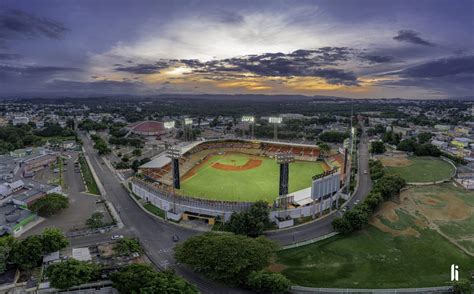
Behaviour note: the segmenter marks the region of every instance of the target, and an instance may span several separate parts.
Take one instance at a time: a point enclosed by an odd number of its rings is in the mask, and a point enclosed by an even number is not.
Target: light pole
[[[279,202],[280,206],[283,203],[285,210],[285,217],[288,206],[289,178],[289,163],[294,162],[294,154],[287,152],[285,153],[280,153],[276,154],[276,161],[280,166],[279,190]]]
[[[270,117],[269,120],[270,123],[274,124],[274,140],[277,141],[277,131],[278,125],[282,123],[282,117]]]
[[[176,213],[176,194],[175,189],[180,189],[180,180],[179,163],[179,159],[181,156],[181,150],[175,147],[170,147],[167,152],[168,153],[168,157],[171,158],[172,162],[173,172],[173,181],[172,185],[173,191],[172,189],[173,195],[173,212]]]
[[[249,124],[249,128],[250,128],[249,132],[249,136],[252,140],[254,137],[254,129],[255,117],[253,116],[243,116],[242,118],[242,122],[245,122]]]

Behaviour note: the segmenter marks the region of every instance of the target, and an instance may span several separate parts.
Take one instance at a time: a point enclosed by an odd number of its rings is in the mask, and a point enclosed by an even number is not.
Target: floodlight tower
[[[242,122],[246,122],[249,123],[249,129],[250,127],[249,134],[250,138],[254,139],[254,131],[255,117],[253,116],[243,116],[242,118]]]
[[[185,118],[184,121],[184,126],[183,130],[184,130],[185,141],[188,141],[188,137],[189,137],[189,141],[192,141],[192,128],[193,120],[190,118]]]
[[[280,173],[279,190],[279,194],[280,196],[284,196],[288,195],[289,171],[289,163],[294,162],[294,155],[290,153],[280,153],[276,154],[276,160],[279,165],[280,163]]]
[[[269,122],[274,124],[274,139],[276,142],[277,138],[277,131],[278,125],[282,123],[282,118],[280,117],[270,117],[269,120]]]
[[[173,181],[173,186],[172,184],[173,190],[173,195],[174,199],[173,208],[174,212],[176,212],[176,196],[175,189],[180,189],[180,180],[179,163],[179,159],[181,156],[181,151],[179,148],[175,147],[170,147],[167,151],[169,159],[170,157],[172,161]]]

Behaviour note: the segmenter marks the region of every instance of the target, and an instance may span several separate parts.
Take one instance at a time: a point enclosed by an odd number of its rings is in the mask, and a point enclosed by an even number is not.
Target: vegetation
[[[376,180],[380,178],[384,175],[384,167],[381,161],[379,160],[369,160],[369,167],[370,175],[372,180]]]
[[[319,135],[319,139],[325,142],[336,143],[342,143],[345,139],[349,137],[349,134],[347,133],[338,132],[334,131],[326,131],[328,132],[323,132],[323,133]]]
[[[87,189],[88,192],[92,194],[99,195],[100,195],[100,193],[89,166],[83,154],[80,154],[78,160],[79,160],[82,176],[85,182]]]
[[[267,202],[263,201],[257,201],[247,210],[240,212],[233,213],[229,221],[226,225],[226,228],[230,231],[236,234],[242,235],[246,235],[252,237],[256,237],[262,235],[264,231],[270,224],[269,214],[270,212],[270,208]]]
[[[68,259],[68,260],[57,263],[52,264],[47,268],[46,273],[52,286],[58,289],[66,289],[86,283],[95,280],[99,278],[100,270],[100,266],[96,264],[92,263],[84,262],[73,259]]]
[[[144,158],[140,160],[134,160],[131,166],[132,170],[134,170],[136,172],[138,171],[138,167],[139,167],[144,164],[150,161],[150,158],[146,158],[148,157]]]
[[[108,147],[107,143],[99,136],[97,135],[91,135],[91,138],[94,142],[94,150],[95,148],[98,152],[100,156],[101,155],[109,154],[111,151]]]
[[[367,229],[357,232],[348,236],[341,235],[309,245],[293,249],[278,252],[278,262],[283,269],[282,273],[295,284],[303,286],[320,287],[353,288],[399,288],[445,286],[449,272],[449,266],[453,263],[457,264],[464,269],[474,269],[474,259],[461,251],[433,230],[423,229],[420,236],[396,236],[381,231],[371,225]],[[460,271],[461,278],[468,278],[469,271]]]
[[[114,247],[115,252],[119,255],[130,255],[133,253],[138,253],[142,252],[142,250],[138,240],[130,238],[122,238],[124,239],[120,239]]]
[[[118,272],[111,274],[111,280],[113,283],[113,287],[117,289],[120,293],[157,293],[170,294],[179,293],[190,294],[199,293],[195,287],[170,271],[156,272],[151,266],[142,264],[132,264],[122,268]]]
[[[68,245],[68,241],[58,229],[50,228],[44,230],[42,235],[36,235],[30,236],[22,240],[14,240],[14,242],[8,244],[11,248],[7,259],[7,263],[11,263],[17,266],[21,269],[25,270],[34,268],[40,264],[43,256],[52,252],[54,252],[66,247]]]
[[[456,294],[468,294],[472,293],[473,289],[469,280],[465,279],[459,279],[461,280],[452,282],[453,289],[453,293]]]
[[[144,208],[155,215],[164,219],[166,216],[166,215],[165,211],[157,207],[150,203],[145,203],[143,206]]]
[[[259,237],[254,239],[245,236],[229,234],[223,234],[207,233],[189,239],[175,248],[175,256],[177,261],[188,265],[197,272],[202,273],[215,280],[234,285],[244,285],[250,273],[254,271],[260,271],[269,265],[274,256],[277,247],[276,243],[264,237]]]
[[[251,272],[248,277],[247,286],[253,290],[257,292],[274,293],[283,293],[288,291],[291,286],[291,282],[283,275],[278,273],[274,273],[262,271]]]
[[[51,193],[38,200],[31,206],[31,210],[35,212],[39,215],[43,217],[49,217],[55,214],[64,209],[69,207],[69,198],[63,195],[56,193]]]
[[[78,127],[82,130],[88,131],[95,130],[93,131],[103,130],[107,129],[107,125],[105,123],[101,122],[95,122],[89,119],[86,119],[79,123]]]
[[[102,212],[98,211],[92,213],[91,217],[86,220],[86,224],[89,228],[93,229],[100,228],[104,226],[104,222],[103,221],[104,215]]]
[[[0,237],[0,274],[4,273],[6,271],[9,258],[12,248],[15,242],[15,240],[12,236],[6,235],[7,236]]]
[[[406,166],[390,167],[386,167],[386,174],[398,175],[404,179],[409,182],[433,182],[441,180],[450,178],[454,171],[454,167],[449,163],[443,160],[437,158],[427,157],[409,157],[410,164]]]
[[[385,146],[383,142],[381,141],[376,141],[371,143],[371,152],[375,154],[381,154],[385,152]]]
[[[397,195],[406,184],[405,180],[398,176],[391,175],[387,175],[382,177],[377,181],[372,190],[363,202],[355,206],[350,210],[343,214],[343,216],[335,219],[332,224],[335,230],[343,234],[349,234],[359,230],[367,226],[371,215],[382,201],[387,200],[391,197]]]

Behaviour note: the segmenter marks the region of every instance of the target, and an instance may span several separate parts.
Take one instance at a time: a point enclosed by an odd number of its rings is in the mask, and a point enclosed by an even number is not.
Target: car
[[[179,236],[177,235],[173,235],[172,239],[174,243],[175,242],[178,242],[179,240]]]
[[[125,237],[122,235],[114,235],[110,238],[113,240],[117,240],[122,239]]]
[[[356,200],[354,203],[354,205],[358,205],[360,202],[360,200]]]
[[[348,207],[346,206],[344,206],[341,211],[344,212],[346,212],[348,209]]]
[[[367,170],[364,170],[364,174],[367,174]]]

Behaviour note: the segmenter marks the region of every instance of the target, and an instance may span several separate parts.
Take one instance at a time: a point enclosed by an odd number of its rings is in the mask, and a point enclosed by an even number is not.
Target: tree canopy
[[[46,273],[52,286],[58,289],[66,289],[89,282],[98,278],[100,271],[100,266],[96,264],[92,263],[84,262],[73,259],[68,259],[68,260],[57,263],[52,264],[47,268]]]
[[[177,261],[188,265],[197,272],[202,273],[213,279],[232,284],[244,284],[249,274],[253,271],[258,271],[268,266],[273,258],[277,247],[276,243],[264,237],[259,237],[254,239],[245,236],[229,234],[223,234],[207,233],[189,239],[175,248],[175,256]]]
[[[30,208],[39,215],[43,217],[49,217],[55,214],[64,209],[69,207],[69,198],[63,195],[56,193],[51,193],[36,201]]]
[[[247,210],[240,212],[233,213],[229,221],[226,225],[226,228],[230,231],[236,234],[242,235],[246,235],[252,237],[256,237],[263,234],[264,230],[268,226],[270,222],[269,217],[270,209],[267,202],[263,201],[257,201]]]

